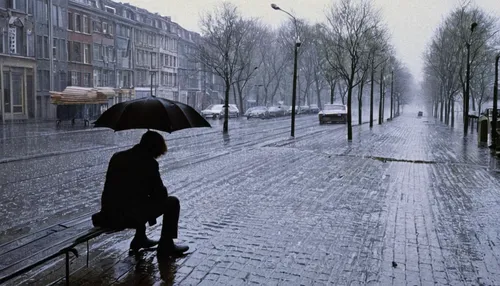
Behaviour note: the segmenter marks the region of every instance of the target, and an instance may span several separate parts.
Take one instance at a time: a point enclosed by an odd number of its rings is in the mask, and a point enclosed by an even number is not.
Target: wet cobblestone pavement
[[[463,140],[459,127],[454,130],[426,117],[419,119],[409,113],[370,130],[368,124],[354,127],[354,141],[346,142],[344,125],[319,125],[316,116],[297,117],[296,139],[289,139],[289,118],[266,120],[235,120],[230,122],[230,137],[221,137],[221,122],[213,121],[213,129],[188,130],[166,135],[170,151],[160,162],[160,169],[170,193],[181,199],[180,240],[194,249],[188,256],[172,261],[158,261],[154,252],[144,252],[138,257],[128,256],[127,249],[133,233],[128,231],[91,240],[90,267],[85,268],[85,257],[73,259],[71,280],[73,285],[243,285],[252,284],[275,285],[500,285],[500,176],[488,149],[478,147],[475,133]],[[0,172],[0,216],[4,218],[0,226],[0,267],[4,268],[23,257],[72,237],[89,226],[88,214],[99,209],[99,200],[107,164],[112,153],[134,144],[142,131],[113,132],[102,130],[66,128],[54,131],[42,124],[29,133],[12,130],[2,138]],[[56,261],[11,281],[8,285],[64,283],[63,261]],[[50,239],[38,239],[37,243],[18,249],[28,238],[43,237],[48,231]],[[148,229],[152,237],[159,237],[160,224]]]

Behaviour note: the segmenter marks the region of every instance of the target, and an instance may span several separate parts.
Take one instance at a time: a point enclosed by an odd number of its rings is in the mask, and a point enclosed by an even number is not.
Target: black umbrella
[[[94,123],[94,127],[105,127],[110,128],[116,131],[132,129],[153,129],[170,133],[174,131],[190,128],[199,127],[211,127],[209,123],[193,108],[185,104],[179,102],[152,96],[136,99],[116,104],[104,112]]]

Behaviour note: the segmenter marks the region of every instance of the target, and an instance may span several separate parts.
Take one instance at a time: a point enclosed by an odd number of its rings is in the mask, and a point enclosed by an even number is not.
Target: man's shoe
[[[142,239],[138,239],[134,237],[134,238],[131,242],[130,247],[130,251],[137,251],[141,249],[147,249],[155,246],[158,245],[159,241],[157,240],[153,240],[148,238]]]
[[[160,256],[181,256],[181,255],[189,250],[188,246],[181,245],[177,245],[172,243],[173,244],[164,245],[160,244],[157,249],[157,255]]]

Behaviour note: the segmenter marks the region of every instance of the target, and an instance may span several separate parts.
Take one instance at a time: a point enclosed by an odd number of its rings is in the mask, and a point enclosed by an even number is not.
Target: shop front
[[[0,116],[3,122],[13,120],[23,120],[37,117],[36,116],[35,91],[35,78],[36,64],[34,60],[11,57],[0,57],[0,88],[2,91],[0,97]]]

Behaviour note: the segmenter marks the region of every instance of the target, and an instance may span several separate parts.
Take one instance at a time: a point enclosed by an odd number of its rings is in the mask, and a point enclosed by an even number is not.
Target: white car
[[[335,123],[342,123],[346,124],[347,122],[347,106],[342,104],[325,104],[323,110],[321,110],[318,114],[320,124],[323,124],[328,122]]]
[[[207,118],[220,119],[224,117],[224,105],[222,104],[214,104],[216,105],[211,105],[209,106],[205,109],[200,112],[202,116]],[[229,117],[239,117],[239,111],[237,107],[233,104],[229,104]]]

